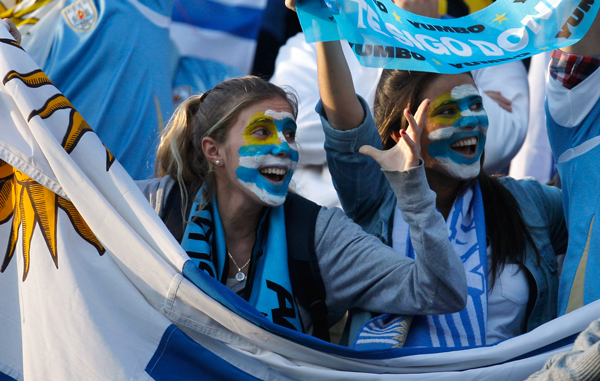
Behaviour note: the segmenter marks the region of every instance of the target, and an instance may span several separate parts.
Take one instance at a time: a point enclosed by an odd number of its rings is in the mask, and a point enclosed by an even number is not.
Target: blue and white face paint
[[[250,117],[243,134],[245,144],[239,150],[239,166],[236,171],[239,182],[245,187],[255,194],[266,204],[273,207],[282,205],[286,198],[289,184],[299,158],[297,145],[295,141],[296,125],[293,115],[287,111],[279,112],[271,110],[257,112]]]
[[[430,121],[436,125],[449,126],[436,129],[428,134],[429,141],[428,152],[433,159],[437,160],[450,176],[464,180],[475,178],[480,172],[480,160],[484,149],[488,123],[487,115],[482,106],[481,97],[476,88],[470,84],[465,84],[453,88],[450,93],[444,93],[432,102],[428,117]]]

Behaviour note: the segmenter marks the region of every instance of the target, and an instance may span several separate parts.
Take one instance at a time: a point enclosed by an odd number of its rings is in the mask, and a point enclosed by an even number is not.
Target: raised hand
[[[21,43],[21,35],[14,23],[8,18],[4,18],[6,19],[0,19],[0,21],[4,24],[7,29],[19,44]]]
[[[397,144],[392,148],[386,151],[382,151],[367,145],[360,147],[359,152],[372,158],[380,165],[382,169],[390,171],[405,171],[411,168],[418,166],[421,150],[420,139],[426,120],[430,102],[427,98],[420,105],[414,117],[408,108],[404,110],[404,116],[407,120],[409,125],[406,131],[402,130],[398,133],[398,137]]]

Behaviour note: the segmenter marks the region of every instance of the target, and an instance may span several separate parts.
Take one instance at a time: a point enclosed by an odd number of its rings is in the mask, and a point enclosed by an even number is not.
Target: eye
[[[290,130],[286,130],[283,132],[287,142],[290,143],[296,142],[295,141],[296,131],[294,130],[288,129]]]
[[[443,107],[437,110],[436,111],[434,115],[435,116],[441,116],[450,117],[456,114],[459,111],[455,108],[457,107],[450,107],[446,106],[448,107]]]
[[[470,110],[475,112],[482,111],[483,109],[483,105],[481,100],[479,100],[474,102],[469,106],[469,108]]]
[[[265,127],[258,127],[254,129],[251,134],[252,135],[256,137],[265,139],[271,136],[271,134],[270,130]]]

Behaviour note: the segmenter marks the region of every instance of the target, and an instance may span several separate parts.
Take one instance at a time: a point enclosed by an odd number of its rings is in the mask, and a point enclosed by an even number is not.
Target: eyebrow
[[[438,109],[438,108],[452,104],[457,104],[458,102],[456,99],[452,98],[447,100],[446,100],[439,104],[434,107],[433,109]]]
[[[269,117],[264,116],[260,116],[255,119],[250,121],[248,124],[248,126],[250,126],[258,123],[269,122],[273,123],[273,119]]]
[[[451,98],[435,106],[434,109],[451,104],[454,104],[459,102],[460,101],[454,98]],[[473,94],[461,99],[473,99],[482,100],[482,99],[481,95],[479,95]]]

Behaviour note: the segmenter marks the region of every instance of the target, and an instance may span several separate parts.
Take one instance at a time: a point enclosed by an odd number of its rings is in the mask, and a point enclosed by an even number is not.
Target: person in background
[[[206,91],[228,78],[245,75],[250,72],[259,28],[256,24],[262,20],[263,9],[253,0],[240,1],[227,5],[209,1],[179,0],[144,0],[128,1],[106,0],[62,0],[34,3],[9,0],[3,3],[8,9],[0,14],[13,19],[23,36],[23,46],[59,89],[71,101],[113,154],[134,179],[146,179],[153,176],[156,149],[161,131],[177,105],[191,95]]]
[[[600,67],[600,22],[597,17],[585,36],[576,44],[552,52],[547,86],[546,117],[549,140],[563,188],[563,201],[569,236],[568,248],[562,269],[559,292],[558,313],[562,315],[600,298],[600,225],[595,220],[595,216],[600,210],[600,201],[597,190],[600,186],[600,171],[598,167],[600,160]],[[583,17],[593,17],[586,13]]]
[[[68,98],[132,177],[137,179],[150,178],[160,129],[173,111],[169,29],[174,0],[149,1],[87,0],[66,0],[43,3],[15,2],[11,0],[14,6],[1,14],[13,20],[23,35],[23,46],[32,56],[60,91]]]

